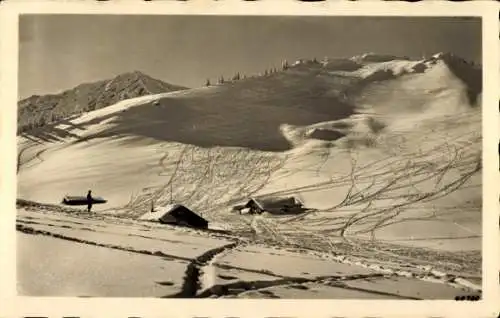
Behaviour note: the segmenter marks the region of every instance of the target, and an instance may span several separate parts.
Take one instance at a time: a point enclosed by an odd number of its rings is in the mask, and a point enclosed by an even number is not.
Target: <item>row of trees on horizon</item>
[[[245,74],[242,75],[239,71],[229,79],[225,79],[223,75],[220,76],[215,83],[214,85],[213,83],[210,79],[206,79],[205,86],[219,85],[223,84],[227,82],[233,82],[238,81],[242,79],[258,77],[264,76],[268,76],[272,74],[277,73],[281,70],[281,71],[285,71],[290,68],[290,65],[286,59],[282,63],[280,70],[276,67],[268,68],[270,69],[265,69],[264,72],[252,76],[248,76]],[[316,61],[317,62],[315,58],[314,61]]]

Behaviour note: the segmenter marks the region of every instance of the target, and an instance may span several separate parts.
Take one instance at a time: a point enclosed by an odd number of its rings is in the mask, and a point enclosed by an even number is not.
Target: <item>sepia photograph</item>
[[[466,295],[481,296],[481,150],[481,110],[482,74],[481,19],[456,17],[356,17],[77,15],[21,15],[19,22],[19,73],[17,195],[18,294],[32,296],[225,298],[453,299]]]
[[[485,222],[491,222],[483,212],[485,204],[485,122],[483,90],[492,95],[483,76],[487,66],[484,45],[485,19],[480,15],[463,16],[260,14],[138,13],[123,14],[69,13],[23,13],[17,17],[17,66],[16,105],[11,106],[16,151],[12,154],[13,220],[11,225],[15,252],[15,292],[18,297],[64,297],[80,299],[164,299],[401,300],[433,300],[482,302],[486,295],[484,253],[498,252],[498,246],[484,251]],[[489,166],[487,174],[498,173]]]

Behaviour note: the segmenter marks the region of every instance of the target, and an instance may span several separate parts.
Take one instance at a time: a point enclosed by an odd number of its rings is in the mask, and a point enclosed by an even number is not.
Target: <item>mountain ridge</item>
[[[303,60],[286,66],[280,71],[226,82],[216,85],[187,90],[174,94],[149,95],[144,102],[138,102],[145,107],[119,106],[102,118],[97,113],[95,119],[86,122],[84,126],[90,126],[109,119],[110,125],[98,131],[85,133],[83,140],[107,137],[117,134],[144,137],[159,141],[172,141],[204,147],[243,147],[267,151],[283,151],[292,149],[296,142],[281,131],[283,127],[302,127],[338,120],[369,111],[382,112],[387,115],[398,112],[404,116],[427,113],[431,117],[435,112],[453,112],[475,107],[464,99],[466,91],[477,93],[474,89],[462,84],[446,62],[460,65],[465,75],[476,72],[465,63],[454,62],[456,58],[449,55],[439,53],[428,59],[416,60],[400,59],[384,56],[380,58],[370,54],[370,59],[381,60],[386,62],[368,62],[354,68],[351,63],[344,64],[343,59],[338,60],[333,64],[340,65],[340,70],[325,66],[316,60]],[[63,132],[57,127],[49,127],[45,131],[29,135],[55,138]],[[137,77],[148,83],[148,78],[137,71],[121,75],[125,77]],[[390,92],[397,92],[402,98],[398,99]],[[138,104],[133,100],[126,105]],[[370,123],[370,115],[365,114]],[[446,103],[440,99],[446,97]],[[464,83],[471,80],[466,78]]]
[[[176,91],[188,89],[187,87],[167,83],[149,76],[139,71],[135,70],[130,72],[126,72],[109,79],[83,83],[59,93],[42,95],[34,95],[18,101],[18,133],[42,127],[48,124],[56,122],[64,118],[84,112],[98,109],[112,105],[122,100],[147,95]]]

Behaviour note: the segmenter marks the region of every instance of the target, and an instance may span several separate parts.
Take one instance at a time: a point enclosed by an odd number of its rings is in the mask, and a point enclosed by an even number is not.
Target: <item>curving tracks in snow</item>
[[[168,145],[159,151],[165,152],[158,162],[159,176],[165,176],[165,182],[158,186],[148,188],[130,201],[126,208],[129,214],[137,214],[150,206],[152,200],[158,206],[169,202],[171,197],[175,202],[180,202],[198,211],[209,214],[213,218],[225,218],[229,206],[233,203],[246,198],[261,190],[269,181],[273,173],[281,168],[286,160],[285,156],[278,154],[258,152],[243,148],[201,148],[189,145],[178,145],[174,147]]]

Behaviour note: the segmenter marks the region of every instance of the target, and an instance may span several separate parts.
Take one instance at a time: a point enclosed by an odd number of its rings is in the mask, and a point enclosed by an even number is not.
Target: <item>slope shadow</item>
[[[114,115],[109,129],[85,138],[87,139],[109,137],[120,135],[141,136],[163,141],[170,141],[196,145],[202,147],[222,146],[227,147],[243,147],[266,151],[285,151],[292,147],[280,130],[280,125],[285,124],[301,126],[348,117],[354,113],[354,106],[338,98],[331,90],[331,84],[316,76],[305,77],[284,83],[277,76],[266,81],[247,81],[243,83],[230,83],[233,87],[208,96],[176,97],[163,98],[158,106],[135,107]]]
[[[466,84],[467,90],[467,95],[469,102],[472,106],[476,105],[479,95],[482,91],[482,69],[471,67],[467,64],[454,63],[456,64],[450,67],[450,68],[454,74]]]
[[[79,138],[79,136],[66,129],[56,128],[57,124],[50,124],[52,125],[47,125],[40,128],[37,128],[30,131],[21,133],[20,135],[28,139],[33,141],[52,142],[56,142],[69,137]]]
[[[347,135],[343,133],[336,130],[330,129],[325,129],[317,128],[312,131],[309,135],[310,138],[321,140],[332,141],[339,139],[346,136]]]
[[[80,137],[72,132],[72,130],[85,130],[85,125],[81,124],[75,124],[70,121],[73,119],[79,116],[78,115],[74,115],[69,117],[62,120],[45,125],[41,127],[32,129],[32,130],[21,132],[19,135],[24,137],[32,141],[52,142],[56,142],[69,137],[78,138]],[[69,126],[69,128],[59,128],[57,127],[62,124]]]

